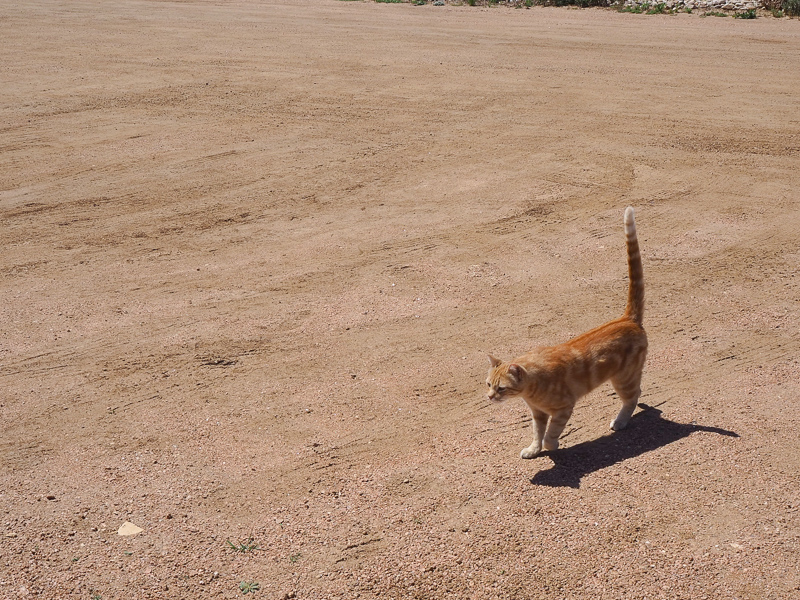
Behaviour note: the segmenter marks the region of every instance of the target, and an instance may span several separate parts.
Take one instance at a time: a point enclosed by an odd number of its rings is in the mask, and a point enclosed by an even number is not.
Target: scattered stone
[[[123,536],[130,536],[135,535],[141,533],[143,529],[130,522],[125,521],[120,527],[118,531],[118,535]]]

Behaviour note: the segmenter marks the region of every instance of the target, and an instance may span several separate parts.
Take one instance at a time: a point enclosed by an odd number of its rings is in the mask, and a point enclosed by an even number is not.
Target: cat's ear
[[[502,363],[502,361],[491,355],[488,355],[489,360],[492,367],[496,367]]]
[[[508,368],[508,372],[510,376],[514,378],[517,382],[521,382],[525,377],[526,373],[525,369],[521,366],[517,364],[511,364]]]

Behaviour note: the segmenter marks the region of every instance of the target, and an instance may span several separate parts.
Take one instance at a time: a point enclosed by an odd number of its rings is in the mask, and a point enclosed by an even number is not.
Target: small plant
[[[467,0],[468,5],[473,7],[476,6],[476,0]]]
[[[235,552],[239,552],[243,553],[257,551],[255,550],[260,550],[258,544],[254,543],[254,539],[252,537],[244,542],[240,541],[237,545],[233,543],[229,540],[226,541],[227,545],[231,547]]]
[[[260,586],[259,582],[249,582],[243,581],[239,583],[239,588],[243,594],[252,593],[259,590]]]
[[[742,12],[734,14],[734,18],[743,19],[757,19],[756,9],[748,9]]]
[[[771,13],[774,18],[781,18],[785,15],[784,14],[782,10],[773,8],[772,10],[771,8]]]
[[[687,6],[685,10],[687,14],[692,14],[692,8]]]
[[[403,1],[401,0],[375,0],[375,2],[380,3],[400,3]]]
[[[302,554],[298,553],[293,555],[292,556],[291,554],[289,558],[290,562],[295,563],[300,559],[301,555]]]
[[[708,11],[700,15],[702,17],[714,16],[715,17],[725,17],[729,16],[725,13],[720,11]]]
[[[672,14],[672,10],[668,9],[665,3],[657,3],[654,7],[648,10],[646,14],[650,15],[657,14]]]
[[[640,14],[648,9],[644,8],[650,5],[642,5],[634,4],[632,5],[624,6],[620,10],[620,12],[625,12],[633,14]]]

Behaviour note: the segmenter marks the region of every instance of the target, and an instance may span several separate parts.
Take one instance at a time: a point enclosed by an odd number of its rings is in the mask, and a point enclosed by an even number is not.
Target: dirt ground
[[[248,589],[254,598],[746,599],[799,599],[800,337],[800,20],[631,15],[602,10],[442,7],[331,1],[41,2],[0,4],[0,272],[0,598],[236,598]],[[488,351],[507,359],[535,345],[555,343],[621,314],[627,289],[622,212],[635,206],[645,271],[650,349],[641,408],[626,431],[607,430],[619,402],[606,385],[580,402],[557,451],[527,462],[518,458],[531,436],[528,411],[520,399],[497,407],[484,399]],[[126,520],[144,529],[133,537],[117,535]]]

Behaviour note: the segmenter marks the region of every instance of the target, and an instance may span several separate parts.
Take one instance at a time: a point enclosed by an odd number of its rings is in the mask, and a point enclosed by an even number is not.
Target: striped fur
[[[628,423],[640,397],[640,384],[647,351],[647,337],[642,325],[644,308],[644,280],[633,209],[629,207],[625,210],[624,221],[628,259],[629,285],[627,304],[623,316],[593,329],[565,343],[550,347],[539,347],[509,362],[505,362],[490,356],[491,367],[487,378],[488,398],[491,402],[499,403],[511,397],[521,396],[532,410],[534,435],[532,444],[521,451],[521,458],[534,458],[543,450],[554,450],[578,399],[606,381],[610,381],[624,405],[610,426],[614,430],[623,429]]]

